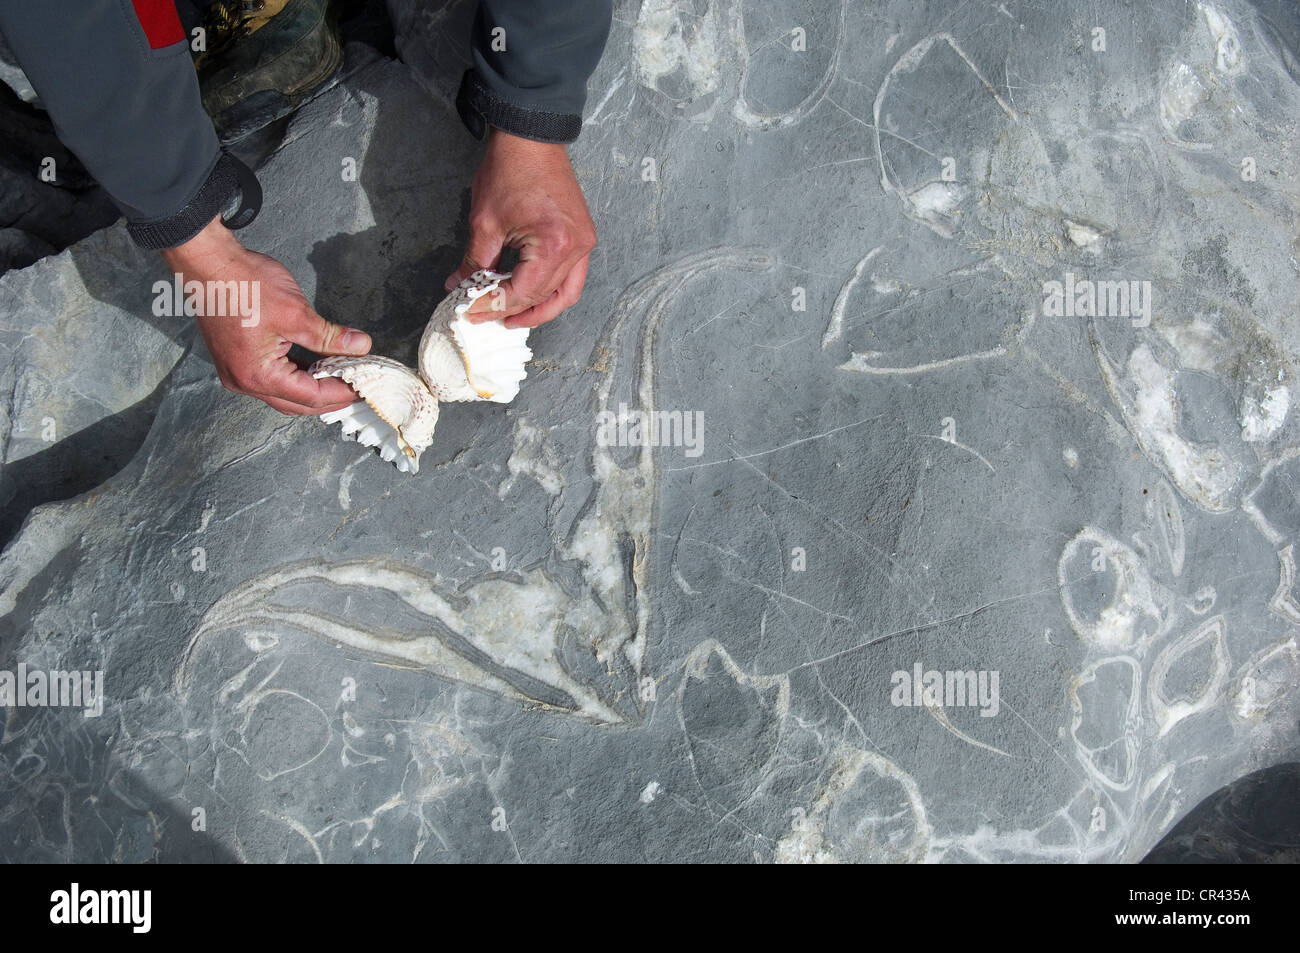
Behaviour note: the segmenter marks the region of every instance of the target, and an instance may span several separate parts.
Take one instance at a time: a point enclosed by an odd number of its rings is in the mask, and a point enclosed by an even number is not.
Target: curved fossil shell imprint
[[[533,355],[526,343],[529,328],[507,329],[500,320],[472,323],[465,315],[474,300],[497,289],[510,275],[482,269],[461,282],[436,308],[421,339],[418,352],[418,374],[395,360],[377,356],[323,358],[309,369],[315,378],[338,377],[348,383],[363,400],[340,410],[319,415],[325,423],[341,423],[344,437],[355,437],[361,444],[378,448],[381,457],[405,472],[417,472],[420,454],[430,445],[439,414],[439,402],[486,400],[507,404],[515,397],[526,374],[525,364]]]

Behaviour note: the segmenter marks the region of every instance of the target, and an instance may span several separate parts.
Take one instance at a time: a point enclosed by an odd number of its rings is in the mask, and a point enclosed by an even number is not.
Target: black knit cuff
[[[240,208],[225,220],[228,227],[239,228],[253,220],[261,206],[261,191],[253,172],[235,157],[222,152],[207,179],[187,205],[178,212],[164,219],[145,222],[128,222],[127,232],[139,246],[149,249],[169,249],[185,243],[196,235],[239,196]]]
[[[582,120],[580,115],[557,113],[520,107],[504,101],[492,92],[472,69],[465,72],[456,100],[456,107],[463,122],[474,138],[483,139],[489,125],[519,137],[545,143],[568,144],[576,140],[581,132]]]

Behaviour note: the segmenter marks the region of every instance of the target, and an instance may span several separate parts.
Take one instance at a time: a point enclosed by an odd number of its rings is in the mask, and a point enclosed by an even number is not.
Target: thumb
[[[359,356],[368,353],[371,347],[371,340],[368,334],[360,330],[332,323],[314,312],[301,330],[284,335],[289,340],[321,355],[342,355]]]
[[[471,233],[467,249],[457,270],[444,281],[444,289],[449,292],[455,289],[460,282],[478,270],[494,268],[499,261],[504,243],[504,235],[497,233]]]

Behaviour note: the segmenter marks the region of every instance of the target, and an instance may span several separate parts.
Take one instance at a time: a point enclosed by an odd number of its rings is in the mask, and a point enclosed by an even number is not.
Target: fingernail
[[[350,328],[342,337],[340,341],[340,345],[343,350],[349,352],[364,352],[369,349],[370,341],[369,336],[364,332]]]
[[[459,283],[458,273],[454,273],[447,277],[444,282],[444,289],[448,292],[453,291]]]

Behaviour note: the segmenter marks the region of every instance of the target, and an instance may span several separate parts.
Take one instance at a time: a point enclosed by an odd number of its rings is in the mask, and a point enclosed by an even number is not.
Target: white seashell
[[[520,383],[526,376],[525,364],[532,358],[532,353],[525,343],[529,328],[506,328],[500,320],[476,323],[458,315],[450,324],[450,330],[463,360],[470,385],[479,398],[501,403],[509,403],[518,394]]]
[[[385,357],[330,357],[316,363],[310,371],[317,379],[330,376],[343,378],[363,399],[340,410],[320,415],[325,423],[341,422],[344,437],[353,436],[363,445],[377,447],[382,458],[393,463],[404,472],[418,472],[419,455],[430,445],[439,414],[438,402],[423,381],[407,367]]]
[[[507,404],[517,395],[520,383],[526,376],[525,364],[533,356],[526,344],[529,328],[507,329],[500,320],[474,323],[464,316],[475,299],[496,290],[510,276],[482,269],[466,279],[437,306],[419,343],[418,375],[397,361],[377,356],[324,358],[309,369],[316,378],[332,376],[345,380],[363,399],[343,409],[320,415],[325,423],[341,422],[344,437],[354,436],[361,444],[377,447],[381,456],[405,472],[418,472],[419,455],[430,445],[439,413],[438,401],[488,400]]]
[[[532,359],[532,351],[526,346],[529,328],[506,328],[500,320],[473,323],[466,315],[473,301],[496,290],[509,275],[482,269],[464,280],[436,309],[422,338],[419,352],[421,374],[440,399],[453,401],[480,400],[508,403],[517,395],[520,383],[526,376],[525,363]]]

